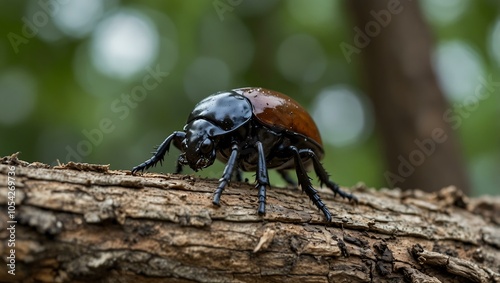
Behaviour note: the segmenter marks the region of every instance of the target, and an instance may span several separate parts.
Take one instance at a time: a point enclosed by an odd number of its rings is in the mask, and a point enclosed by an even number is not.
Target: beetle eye
[[[200,151],[204,154],[209,153],[213,148],[213,144],[211,140],[210,139],[206,139],[201,143],[200,147]]]

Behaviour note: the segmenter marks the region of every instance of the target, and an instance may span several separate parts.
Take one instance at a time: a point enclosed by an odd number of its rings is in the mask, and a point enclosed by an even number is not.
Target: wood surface
[[[0,281],[11,282],[334,282],[500,282],[500,197],[468,198],[452,186],[435,193],[425,193],[421,191],[375,190],[360,184],[351,189],[360,200],[357,205],[333,196],[329,189],[320,188],[320,194],[334,216],[331,223],[325,223],[323,216],[299,188],[269,188],[267,196],[267,215],[257,215],[257,191],[252,184],[233,182],[224,192],[219,208],[210,201],[218,181],[185,175],[147,173],[139,176],[130,175],[130,171],[110,170],[108,165],[70,163],[54,167],[43,164],[20,161],[15,154],[0,159],[0,249],[3,261],[0,270]],[[8,274],[9,237],[8,222],[8,176],[13,166],[15,175],[15,275]]]

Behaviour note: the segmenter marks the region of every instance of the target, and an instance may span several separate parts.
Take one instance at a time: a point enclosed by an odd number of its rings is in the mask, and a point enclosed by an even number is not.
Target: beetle
[[[132,174],[146,170],[150,167],[162,162],[172,142],[181,152],[177,160],[176,173],[180,173],[186,164],[195,171],[208,167],[217,159],[227,164],[213,196],[213,204],[219,206],[222,193],[234,174],[237,180],[241,181],[241,171],[256,171],[256,186],[258,190],[258,214],[265,214],[266,190],[269,185],[268,168],[275,168],[289,185],[298,185],[288,174],[288,169],[295,169],[298,182],[311,200],[324,214],[327,221],[331,221],[331,214],[312,185],[305,169],[312,165],[322,185],[324,184],[336,194],[346,199],[357,201],[356,197],[341,190],[338,185],[330,180],[328,174],[320,162],[324,155],[321,137],[316,125],[308,112],[293,99],[279,92],[257,87],[246,87],[216,93],[207,97],[197,104],[190,114],[182,131],[175,131],[160,144],[152,157],[132,169]]]

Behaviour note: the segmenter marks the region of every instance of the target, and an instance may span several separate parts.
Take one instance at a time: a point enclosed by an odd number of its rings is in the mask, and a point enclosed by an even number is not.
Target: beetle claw
[[[350,193],[349,202],[352,202],[356,204],[359,204],[358,198],[355,196],[351,194]]]
[[[265,207],[265,202],[259,202],[258,214],[260,215],[264,215],[266,214]]]
[[[214,196],[212,202],[215,205],[220,207],[220,194],[217,193],[217,190],[214,194]]]

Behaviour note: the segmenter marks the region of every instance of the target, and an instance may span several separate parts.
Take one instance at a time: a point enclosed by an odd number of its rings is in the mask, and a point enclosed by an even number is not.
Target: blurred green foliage
[[[375,187],[387,186],[383,176],[386,166],[379,148],[377,131],[368,127],[374,119],[369,100],[363,92],[358,55],[353,55],[353,62],[349,64],[339,46],[341,42],[352,43],[353,27],[342,1],[238,1],[220,0],[199,2],[181,1],[89,1],[46,0],[30,1],[3,0],[0,15],[0,95],[0,156],[22,151],[21,159],[55,164],[71,160],[112,165],[111,169],[130,169],[150,156],[149,151],[173,131],[182,129],[187,116],[197,101],[216,91],[246,86],[261,86],[288,94],[311,110],[319,94],[326,89],[340,85],[368,104],[363,104],[364,122],[361,128],[364,132],[346,144],[326,143],[325,165],[335,181],[348,187],[360,181]],[[500,4],[494,0],[458,1],[456,7],[449,2],[422,1],[424,12],[434,33],[437,45],[448,42],[458,42],[474,55],[482,76],[500,82]],[[500,181],[499,86],[490,84],[492,96],[461,118],[461,125],[457,127],[476,194],[498,194]],[[173,172],[178,150],[173,149],[161,168],[152,169],[159,172]],[[218,164],[200,173],[218,179],[223,165]],[[151,69],[166,73],[155,80],[150,78]],[[478,74],[464,71],[462,75],[478,82]],[[356,126],[347,121],[339,121],[348,130]],[[450,101],[450,106],[464,102],[463,98]],[[461,81],[463,76],[447,78],[445,73],[441,78]],[[272,183],[283,184],[273,173]],[[450,12],[447,18],[444,12],[436,15],[436,10]],[[316,113],[318,117],[329,113]],[[246,177],[253,179],[251,172]]]

